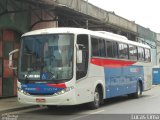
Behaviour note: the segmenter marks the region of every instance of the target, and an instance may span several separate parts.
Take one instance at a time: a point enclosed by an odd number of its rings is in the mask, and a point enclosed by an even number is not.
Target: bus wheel
[[[127,95],[130,97],[134,98],[138,98],[142,96],[142,86],[140,82],[138,82],[137,85],[137,91],[135,93]]]
[[[138,82],[137,85],[137,91],[135,95],[136,98],[139,98],[142,94],[142,86],[140,82]]]
[[[91,109],[95,109],[99,108],[100,104],[100,93],[98,88],[96,88],[94,94],[94,101],[90,103],[89,104],[89,108]]]

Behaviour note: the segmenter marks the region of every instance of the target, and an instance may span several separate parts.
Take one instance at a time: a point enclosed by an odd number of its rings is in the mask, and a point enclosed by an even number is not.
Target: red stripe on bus
[[[59,84],[47,84],[47,86],[59,88],[66,88],[66,84],[65,83],[61,83]]]
[[[98,58],[91,58],[91,63],[96,65],[105,67],[114,68],[118,68],[130,66],[134,64],[135,63],[137,63],[133,61],[129,61],[117,60],[106,59]]]

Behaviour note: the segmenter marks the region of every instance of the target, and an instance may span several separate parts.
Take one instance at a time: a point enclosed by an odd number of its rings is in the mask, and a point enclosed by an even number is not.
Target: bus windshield
[[[66,81],[71,79],[73,75],[73,51],[74,39],[74,35],[72,34],[48,34],[46,35],[42,35],[26,36],[22,38],[21,52],[20,54],[19,75],[18,73],[19,80],[27,80],[32,81],[36,80],[45,81],[52,81],[54,82],[64,80]]]

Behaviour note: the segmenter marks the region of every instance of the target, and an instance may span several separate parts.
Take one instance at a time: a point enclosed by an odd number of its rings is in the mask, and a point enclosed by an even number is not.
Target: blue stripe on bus
[[[129,67],[113,68],[109,68],[105,67],[104,69],[105,77],[106,96],[108,98],[109,98],[122,95],[136,92],[136,91],[137,82],[139,79],[143,81],[144,79],[144,71],[142,66],[127,66]]]
[[[64,88],[57,87],[51,86],[50,86],[47,84],[22,84],[21,89],[26,92],[32,94],[37,94],[35,93],[40,94],[53,94],[64,89]]]

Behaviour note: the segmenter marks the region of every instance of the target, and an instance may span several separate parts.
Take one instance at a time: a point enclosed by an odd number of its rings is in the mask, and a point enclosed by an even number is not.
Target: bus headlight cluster
[[[57,92],[58,93],[52,94],[56,96],[59,95],[63,94],[72,90],[73,89],[75,88],[72,86],[70,87],[68,87],[62,90]]]
[[[17,90],[22,93],[26,95],[31,95],[20,88],[18,86]]]

